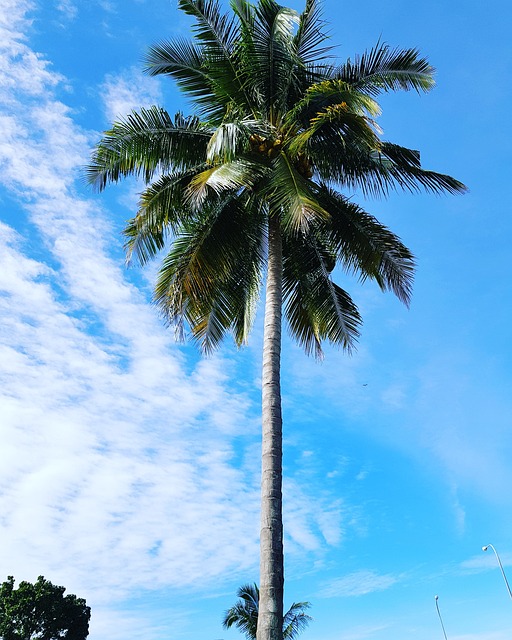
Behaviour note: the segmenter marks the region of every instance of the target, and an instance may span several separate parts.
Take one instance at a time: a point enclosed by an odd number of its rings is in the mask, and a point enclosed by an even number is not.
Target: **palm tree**
[[[449,176],[422,169],[418,152],[382,140],[376,119],[380,112],[376,97],[382,92],[401,90],[429,91],[434,84],[432,66],[414,49],[391,49],[382,42],[360,56],[338,65],[327,44],[318,0],[308,0],[301,15],[270,0],[230,0],[231,13],[222,13],[219,0],[179,0],[179,7],[194,20],[192,40],[181,37],[151,47],[147,56],[147,72],[172,77],[196,107],[196,116],[171,115],[158,106],[138,110],[113,125],[97,145],[88,168],[88,180],[98,189],[133,174],[145,182],[137,214],[125,227],[127,258],[145,264],[163,249],[165,253],[155,288],[155,300],[167,322],[183,337],[187,328],[206,353],[213,350],[229,331],[239,346],[246,342],[253,322],[262,283],[266,278],[262,383],[262,446],[260,596],[257,640],[281,640],[283,612],[282,434],[280,378],[281,325],[283,311],[292,336],[309,352],[321,358],[324,339],[350,351],[358,337],[361,318],[351,296],[332,279],[335,266],[363,281],[373,279],[382,290],[390,290],[406,305],[410,298],[415,259],[399,238],[339,190],[360,190],[363,196],[386,195],[391,189],[453,193],[464,192],[464,185]]]
[[[256,640],[259,602],[259,590],[256,584],[247,584],[239,588],[237,592],[238,600],[236,604],[229,609],[224,615],[223,624],[224,628],[229,628],[234,625],[243,632],[248,640]],[[297,603],[293,603],[290,608],[283,616],[283,640],[295,640],[298,634],[306,628],[312,618],[304,612],[310,607],[310,602],[301,602]]]

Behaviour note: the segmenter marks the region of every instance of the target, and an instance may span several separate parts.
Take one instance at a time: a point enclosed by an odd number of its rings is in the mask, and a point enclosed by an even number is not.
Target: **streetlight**
[[[505,583],[510,597],[512,600],[512,593],[505,573],[499,556],[498,553],[495,548],[492,544],[490,544],[483,546],[482,549],[485,552],[490,547],[493,551],[496,557]]]
[[[439,618],[444,636],[445,640],[447,640],[447,637],[443,622],[439,608],[438,601],[438,595],[435,595],[435,599],[436,607]]]

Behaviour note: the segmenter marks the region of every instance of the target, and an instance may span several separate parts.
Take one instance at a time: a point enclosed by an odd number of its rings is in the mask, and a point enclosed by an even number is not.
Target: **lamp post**
[[[490,548],[492,549],[495,555],[499,565],[503,578],[507,588],[508,593],[511,599],[512,599],[512,592],[510,587],[505,573],[499,556],[498,553],[495,548],[492,544],[489,544],[482,547],[482,549],[485,553],[489,547]]]
[[[439,608],[438,601],[438,595],[435,595],[435,599],[436,607],[438,615],[441,625],[445,640],[447,640],[447,637],[443,622]]]

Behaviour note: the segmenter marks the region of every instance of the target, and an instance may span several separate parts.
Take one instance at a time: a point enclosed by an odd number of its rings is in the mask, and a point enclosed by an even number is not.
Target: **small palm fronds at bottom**
[[[237,594],[239,601],[226,612],[223,619],[223,626],[226,628],[236,627],[245,634],[247,640],[255,640],[258,617],[259,605],[259,590],[257,584],[246,584],[238,589]],[[310,602],[300,602],[298,603],[293,603],[290,608],[283,616],[283,636],[284,640],[294,640],[299,633],[304,630],[312,618],[304,612],[310,607]]]
[[[283,620],[283,636],[284,640],[294,640],[298,634],[304,630],[312,619],[313,618],[303,611],[311,606],[309,602],[300,602],[298,603],[293,603],[289,610],[285,613]]]

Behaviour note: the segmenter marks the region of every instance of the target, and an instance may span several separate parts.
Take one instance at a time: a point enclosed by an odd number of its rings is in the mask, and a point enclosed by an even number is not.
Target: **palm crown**
[[[232,16],[223,15],[216,0],[179,0],[180,8],[195,18],[194,41],[176,39],[151,48],[146,60],[148,73],[172,76],[195,104],[200,117],[171,116],[158,106],[135,112],[113,126],[97,147],[89,171],[89,180],[100,188],[131,173],[142,177],[148,185],[141,196],[138,214],[126,227],[128,258],[135,257],[143,264],[172,241],[156,284],[156,299],[167,319],[182,331],[185,322],[206,351],[216,346],[227,330],[232,330],[237,344],[244,343],[252,324],[265,264],[267,220],[277,219],[282,236],[284,307],[292,334],[306,349],[320,355],[323,338],[350,348],[357,336],[361,319],[351,297],[330,279],[335,263],[362,279],[373,278],[382,289],[391,289],[405,304],[409,300],[414,264],[412,255],[397,237],[368,213],[339,193],[335,187],[359,188],[366,194],[382,194],[393,188],[456,192],[465,189],[461,183],[448,176],[421,169],[419,153],[381,140],[375,118],[380,113],[375,97],[379,92],[399,89],[425,91],[433,87],[433,69],[414,49],[392,50],[382,43],[360,57],[339,65],[330,57],[316,0],[309,0],[301,15],[270,0],[260,0],[255,7],[244,0],[231,0]]]

